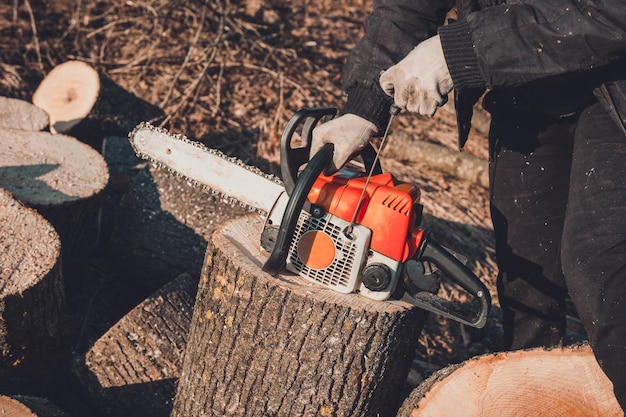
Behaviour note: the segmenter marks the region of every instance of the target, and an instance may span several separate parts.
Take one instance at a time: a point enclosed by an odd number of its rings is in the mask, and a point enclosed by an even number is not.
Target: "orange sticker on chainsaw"
[[[310,268],[318,270],[325,269],[331,265],[335,258],[336,252],[335,245],[331,237],[323,232],[315,230],[304,233],[301,237],[297,245],[297,253],[303,264]]]

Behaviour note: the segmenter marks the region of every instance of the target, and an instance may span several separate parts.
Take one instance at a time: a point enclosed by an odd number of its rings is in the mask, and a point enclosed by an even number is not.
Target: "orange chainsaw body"
[[[399,262],[404,262],[415,254],[424,232],[414,227],[418,223],[420,191],[415,185],[398,182],[391,174],[387,173],[371,176],[369,182],[365,176],[344,175],[341,172],[332,176],[320,175],[308,195],[308,201],[322,207],[330,213],[348,222],[353,221],[372,230],[371,249]]]
[[[371,144],[360,152],[362,167],[356,167],[358,172],[351,171],[349,166],[330,176],[322,174],[331,164],[334,152],[334,144],[326,143],[311,156],[313,129],[322,118],[337,114],[334,108],[301,109],[290,119],[281,138],[281,171],[287,199],[275,205],[269,213],[261,238],[262,247],[269,248],[270,254],[263,267],[264,271],[276,275],[284,269],[297,274],[305,280],[340,293],[358,293],[370,299],[383,301],[393,297],[425,310],[435,312],[475,327],[483,327],[486,321],[490,303],[489,292],[481,281],[452,253],[437,243],[426,231],[419,229],[422,213],[419,188],[411,184],[400,182],[389,173],[383,173],[376,150]],[[435,295],[439,277],[426,279],[426,262],[431,272],[436,270],[471,294],[478,305],[478,314],[473,314],[459,304]],[[410,260],[422,264],[424,273],[420,273],[418,268],[404,268]]]

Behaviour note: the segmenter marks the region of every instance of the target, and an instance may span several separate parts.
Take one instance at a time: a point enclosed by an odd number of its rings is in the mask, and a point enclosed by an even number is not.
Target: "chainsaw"
[[[369,144],[355,160],[337,172],[327,176],[326,170],[333,158],[333,144],[327,144],[310,159],[312,131],[320,120],[334,117],[336,109],[331,107],[302,109],[295,113],[283,130],[280,146],[281,179],[179,134],[174,134],[145,122],[135,127],[129,135],[130,142],[137,155],[184,178],[192,184],[265,216],[264,226],[260,236],[260,245],[268,255],[262,270],[272,275],[292,273],[311,283],[342,293],[354,293],[377,301],[398,300],[477,328],[485,326],[491,302],[489,291],[465,264],[462,256],[440,245],[427,231],[420,229],[423,207],[420,203],[420,189],[414,185],[398,181],[392,174],[382,172],[377,151]],[[441,279],[446,279],[464,290],[473,302],[473,306],[444,299],[436,294]]]

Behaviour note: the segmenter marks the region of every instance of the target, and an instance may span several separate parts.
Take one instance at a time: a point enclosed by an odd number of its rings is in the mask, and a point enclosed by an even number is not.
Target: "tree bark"
[[[485,355],[439,370],[417,387],[404,402],[397,417],[508,417],[541,416],[546,417],[569,416],[624,416],[612,391],[612,384],[600,369],[588,345],[578,345],[549,350],[541,348]]]
[[[202,272],[181,376],[174,404],[173,417],[202,415],[213,416],[390,416],[395,415],[412,357],[426,314],[403,303],[374,301],[355,294],[344,294],[309,284],[297,276],[285,274],[273,278],[261,270],[267,254],[261,253],[259,240],[263,222],[258,216],[251,215],[230,222],[214,233],[208,246]]]
[[[5,129],[12,129],[32,131],[40,131],[46,129],[49,125],[49,116],[44,110],[24,100],[10,98],[4,97],[0,97],[0,128]]]
[[[187,274],[183,274],[149,297],[126,315],[100,338],[78,362],[72,371],[75,380],[103,415],[115,417],[131,417],[143,415],[168,417],[171,412],[176,383],[181,372],[183,351],[186,344],[198,281]]]
[[[115,213],[112,221],[110,241],[108,247],[112,257],[116,263],[126,265],[123,272],[126,278],[134,284],[148,291],[154,291],[162,286],[174,276],[187,272],[198,278],[201,269],[208,240],[217,225],[236,216],[246,213],[244,209],[224,203],[221,199],[198,187],[191,186],[187,181],[164,170],[148,167],[139,170],[135,169],[126,179],[119,172],[114,176],[124,182],[129,181],[128,189],[119,197],[119,203],[114,206]],[[117,183],[121,188],[126,185]]]
[[[64,133],[75,137],[101,151],[103,137],[110,135],[126,136],[139,122],[146,121],[158,122],[163,116],[163,111],[121,87],[86,63],[79,61],[68,61],[55,67],[42,81],[33,95],[33,103],[47,112],[50,116],[51,131],[55,133]]]
[[[48,132],[31,132],[5,129],[0,131],[0,143],[3,150],[0,154],[0,186],[12,193],[15,198],[38,211],[54,226],[62,241],[64,265],[69,269],[82,260],[87,250],[94,247],[97,242],[99,212],[109,176],[106,164],[101,155],[88,146],[69,136],[52,134]]]
[[[67,311],[60,268],[61,256],[61,242],[53,227],[40,215],[18,202],[6,191],[0,189],[0,391],[5,392],[16,392],[21,389],[30,392],[43,392],[47,390],[47,385],[56,372],[62,350],[66,344],[67,327],[65,322]]]

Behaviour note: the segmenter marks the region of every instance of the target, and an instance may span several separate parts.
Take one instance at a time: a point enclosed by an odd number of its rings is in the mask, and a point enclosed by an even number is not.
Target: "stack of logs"
[[[258,246],[263,219],[228,206],[177,178],[134,157],[125,135],[141,120],[159,121],[163,112],[127,92],[84,63],[70,62],[58,66],[42,82],[31,103],[0,97],[0,249],[0,412],[13,416],[110,416],[321,416],[463,416],[578,415],[621,415],[609,385],[586,346],[482,356],[437,372],[407,396],[405,382],[426,313],[399,302],[381,303],[312,286],[291,275],[269,276],[260,269],[266,256]],[[73,329],[68,320],[68,297],[80,283],[92,279],[80,266],[94,249],[106,252],[129,287],[146,296],[83,352],[74,352],[68,344]]]

